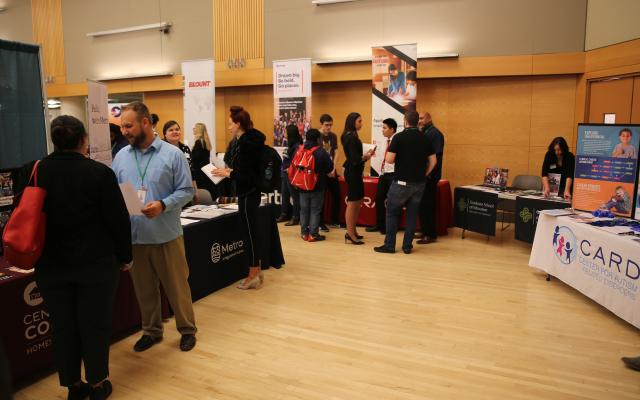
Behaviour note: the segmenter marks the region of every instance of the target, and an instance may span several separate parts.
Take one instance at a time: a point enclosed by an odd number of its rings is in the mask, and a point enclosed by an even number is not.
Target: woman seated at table
[[[570,152],[566,140],[562,137],[557,137],[552,140],[545,156],[542,169],[542,179],[544,196],[549,197],[551,190],[549,179],[549,174],[556,174],[560,175],[559,191],[557,195],[567,200],[571,200],[572,192],[572,185],[574,176],[575,160],[574,154]]]

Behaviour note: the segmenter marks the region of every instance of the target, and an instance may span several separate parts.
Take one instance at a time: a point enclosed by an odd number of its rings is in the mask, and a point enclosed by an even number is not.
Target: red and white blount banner
[[[382,133],[382,120],[392,118],[398,123],[398,131],[403,130],[404,112],[416,110],[417,81],[417,44],[400,45],[372,47],[372,121],[371,125],[372,133],[372,144],[378,147],[371,161],[371,175],[380,175],[386,144],[386,140]]]
[[[311,59],[296,59],[294,60],[283,60],[273,61],[273,82],[274,104],[274,146],[287,146],[284,134],[287,125],[296,125],[301,135],[311,128]]]
[[[88,125],[89,141],[89,150],[90,158],[110,166],[112,161],[111,150],[111,145],[109,127],[109,111],[107,90],[107,86],[100,82],[87,80],[88,90],[87,113],[89,117]]]
[[[183,100],[184,120],[184,125],[182,129],[184,133],[184,142],[189,146],[193,146],[194,141],[193,128],[198,123],[202,123],[206,126],[212,148],[211,155],[215,158],[216,150],[215,115],[215,82],[214,78],[215,64],[214,60],[209,59],[201,60],[184,61],[182,64],[182,72],[184,79],[184,96]]]

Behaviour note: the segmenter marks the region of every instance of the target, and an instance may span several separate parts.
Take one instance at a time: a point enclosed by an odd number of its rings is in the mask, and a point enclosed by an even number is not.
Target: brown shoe
[[[434,243],[438,240],[437,239],[432,237],[424,236],[424,237],[416,242],[418,244],[429,244]]]

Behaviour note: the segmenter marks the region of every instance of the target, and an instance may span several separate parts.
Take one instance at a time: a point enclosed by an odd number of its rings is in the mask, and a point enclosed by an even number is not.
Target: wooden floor
[[[624,368],[619,357],[626,355],[640,355],[640,332],[560,281],[546,282],[542,273],[527,267],[530,246],[513,240],[513,227],[491,240],[472,234],[462,241],[458,230],[435,244],[417,247],[413,255],[373,253],[372,247],[382,243],[382,235],[366,234],[366,246],[343,245],[344,230],[333,230],[324,243],[302,243],[295,228],[280,227],[287,264],[282,270],[268,270],[264,288],[244,293],[230,286],[194,304],[199,328],[197,348],[186,354],[177,349],[179,337],[172,320],[167,326],[164,342],[141,354],[131,351],[138,334],[114,344],[111,353],[111,377],[115,389],[112,399],[319,399],[604,399],[640,399],[640,374]],[[57,376],[52,375],[16,394],[18,400],[64,399],[67,392],[57,386]]]

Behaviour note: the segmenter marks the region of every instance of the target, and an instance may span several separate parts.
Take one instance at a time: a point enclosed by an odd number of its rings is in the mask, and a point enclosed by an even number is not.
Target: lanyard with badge
[[[137,195],[140,201],[144,204],[146,198],[147,190],[144,185],[144,179],[146,175],[150,162],[156,152],[152,152],[149,158],[143,172],[139,163],[136,150],[134,150],[134,154],[136,162],[136,165],[140,179],[141,183],[141,188],[137,191]]]

